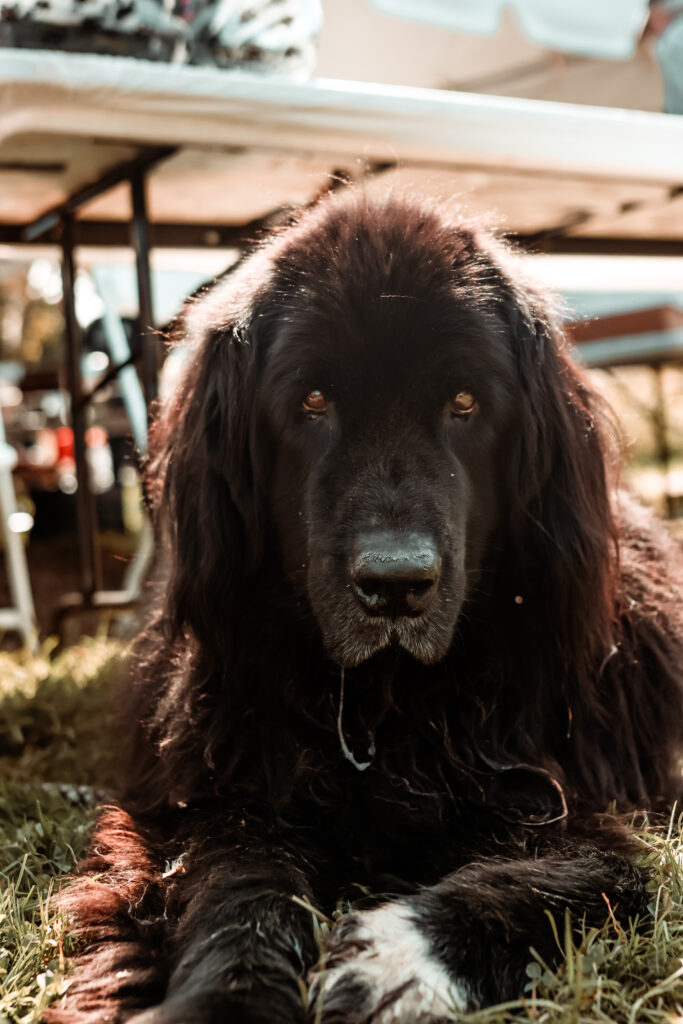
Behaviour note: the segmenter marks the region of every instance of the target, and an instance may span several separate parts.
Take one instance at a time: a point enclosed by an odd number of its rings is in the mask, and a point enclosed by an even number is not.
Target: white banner
[[[403,17],[462,32],[493,34],[499,27],[503,8],[507,7],[512,10],[521,28],[535,43],[552,49],[593,57],[613,59],[626,59],[632,56],[648,16],[648,0],[536,0],[369,0],[370,4],[384,13]]]

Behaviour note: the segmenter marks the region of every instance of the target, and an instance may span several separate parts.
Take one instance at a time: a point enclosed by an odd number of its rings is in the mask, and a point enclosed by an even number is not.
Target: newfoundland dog
[[[531,947],[550,962],[556,950],[550,916],[599,927],[611,913],[624,922],[646,913],[645,882],[618,813],[666,804],[680,794],[683,729],[683,648],[675,547],[653,520],[617,489],[614,429],[570,353],[551,310],[525,279],[513,256],[483,232],[429,205],[353,194],[328,198],[254,252],[234,273],[187,306],[176,329],[189,354],[185,376],[156,422],[147,477],[170,565],[163,604],[139,643],[121,733],[130,748],[120,805],[104,811],[79,881],[62,900],[82,936],[73,982],[48,1019],[69,1024],[134,1021],[138,1024],[295,1024],[424,1024],[523,993]],[[329,932],[319,926],[322,914],[337,918]]]

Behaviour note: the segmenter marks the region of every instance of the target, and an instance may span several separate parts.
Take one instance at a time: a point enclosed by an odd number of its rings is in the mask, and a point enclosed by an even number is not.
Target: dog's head
[[[184,316],[183,332],[194,353],[185,380],[157,430],[156,473],[164,480],[176,557],[170,587],[170,614],[178,628],[191,627],[205,645],[231,630],[229,617],[258,590],[258,600],[268,601],[274,576],[314,613],[328,654],[341,665],[354,665],[392,644],[428,664],[444,658],[466,603],[485,599],[511,601],[530,587],[550,588],[555,609],[569,618],[590,592],[597,607],[607,586],[610,524],[603,454],[590,396],[538,302],[506,268],[507,256],[488,239],[420,204],[371,203],[362,196],[325,202],[249,259],[236,274],[195,303]],[[250,584],[265,568],[271,588]],[[596,608],[596,635],[603,614]]]

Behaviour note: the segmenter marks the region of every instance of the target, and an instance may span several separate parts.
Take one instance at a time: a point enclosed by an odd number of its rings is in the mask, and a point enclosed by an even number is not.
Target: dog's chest
[[[425,884],[440,876],[442,863],[451,865],[458,857],[458,811],[449,793],[435,786],[425,791],[412,787],[406,778],[388,777],[372,767],[361,773],[350,765],[341,769],[341,800],[331,806],[307,807],[306,814],[328,863],[335,865],[335,872],[349,882],[374,888],[391,883],[392,889],[400,889],[401,880],[409,887],[417,883]]]

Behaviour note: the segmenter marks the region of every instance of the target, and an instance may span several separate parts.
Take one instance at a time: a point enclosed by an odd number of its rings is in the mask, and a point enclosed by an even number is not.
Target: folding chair
[[[13,519],[17,514],[17,510],[12,471],[17,461],[17,454],[14,448],[7,443],[0,407],[0,519],[12,606],[0,609],[0,629],[16,631],[22,635],[25,646],[35,652],[37,645],[37,631],[34,605],[24,546],[19,532],[13,529]]]

